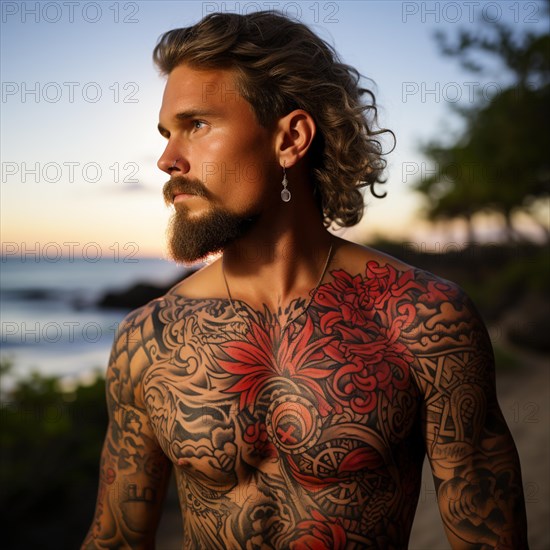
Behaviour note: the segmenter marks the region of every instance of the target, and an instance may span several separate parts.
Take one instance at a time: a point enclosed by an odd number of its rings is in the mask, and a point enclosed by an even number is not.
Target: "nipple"
[[[191,461],[185,458],[181,458],[177,460],[178,467],[179,466],[185,468],[192,468]]]

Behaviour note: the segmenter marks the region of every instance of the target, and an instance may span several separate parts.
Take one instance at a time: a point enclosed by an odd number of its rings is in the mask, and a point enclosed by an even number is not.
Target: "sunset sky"
[[[211,11],[252,11],[277,8],[307,24],[336,47],[344,60],[375,81],[381,124],[396,132],[398,147],[389,157],[388,197],[383,200],[370,198],[365,219],[348,234],[359,241],[381,235],[405,240],[426,238],[425,225],[419,218],[420,200],[409,189],[416,176],[431,168],[418,151],[421,144],[438,136],[447,141],[460,127],[459,120],[451,111],[450,104],[470,101],[474,88],[491,97],[506,78],[500,69],[477,77],[461,70],[456,61],[441,57],[432,35],[437,27],[453,36],[461,26],[482,26],[482,19],[500,20],[535,31],[541,26],[543,2],[408,2],[394,1],[304,2],[32,2],[2,2],[1,228],[4,253],[16,254],[23,250],[48,246],[48,253],[96,254],[95,242],[104,256],[114,254],[165,257],[165,228],[169,214],[160,194],[166,176],[155,167],[165,143],[156,128],[164,82],[154,67],[150,55],[159,36],[168,29],[191,25]]]

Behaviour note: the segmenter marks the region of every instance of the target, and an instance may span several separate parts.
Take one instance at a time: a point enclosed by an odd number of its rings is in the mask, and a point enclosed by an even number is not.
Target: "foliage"
[[[2,491],[0,499],[2,517],[7,527],[4,531],[4,541],[10,549],[47,548],[77,548],[82,541],[92,519],[97,487],[99,458],[107,421],[104,379],[98,375],[92,385],[79,385],[71,392],[61,391],[58,378],[34,373],[28,377],[17,381],[12,389],[2,394],[2,416],[0,472]],[[12,370],[11,361],[3,359],[1,370],[4,375]]]
[[[457,109],[465,121],[465,131],[452,145],[445,145],[435,142],[425,145],[422,150],[439,168],[437,174],[416,182],[414,187],[428,198],[428,214],[431,219],[448,219],[462,217],[470,222],[474,214],[486,211],[499,212],[504,218],[509,239],[517,236],[512,223],[512,214],[520,210],[530,215],[545,232],[546,239],[550,237],[543,221],[537,219],[536,208],[537,201],[548,200],[550,193],[550,131],[550,33],[539,35],[528,33],[520,36],[501,22],[492,22],[486,32],[461,30],[456,44],[451,45],[442,32],[436,35],[442,53],[457,59],[465,69],[479,74],[487,70],[480,62],[480,54],[487,54],[498,59],[513,81],[507,85],[502,84],[499,93],[488,101],[480,96],[470,107]]]

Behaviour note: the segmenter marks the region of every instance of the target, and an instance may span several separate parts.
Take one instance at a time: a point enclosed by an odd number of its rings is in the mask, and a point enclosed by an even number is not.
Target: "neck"
[[[285,217],[269,216],[268,220],[260,220],[251,232],[225,249],[223,259],[223,266],[233,298],[245,301],[255,308],[264,304],[273,310],[298,297],[309,297],[309,293],[319,283],[331,246],[336,240],[325,228],[317,212],[302,212],[300,216],[293,216],[291,211]]]

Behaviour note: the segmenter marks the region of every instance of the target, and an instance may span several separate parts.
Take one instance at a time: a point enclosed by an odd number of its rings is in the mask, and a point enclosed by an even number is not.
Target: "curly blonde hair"
[[[230,13],[211,13],[194,26],[168,31],[161,36],[154,50],[153,59],[163,74],[168,74],[183,62],[194,68],[235,70],[237,90],[252,106],[260,125],[269,128],[281,117],[296,109],[303,109],[313,117],[317,127],[317,133],[308,155],[313,173],[315,196],[327,226],[332,222],[345,228],[357,224],[363,216],[364,199],[360,189],[368,187],[374,196],[383,197],[386,193],[378,194],[374,188],[375,184],[385,183],[382,174],[386,166],[381,143],[376,137],[391,130],[377,128],[377,110],[375,96],[370,90],[360,87],[361,74],[354,68],[341,62],[334,48],[316,35],[305,25],[272,11],[265,11],[241,15]],[[366,105],[361,102],[362,95],[367,95],[370,101]]]

